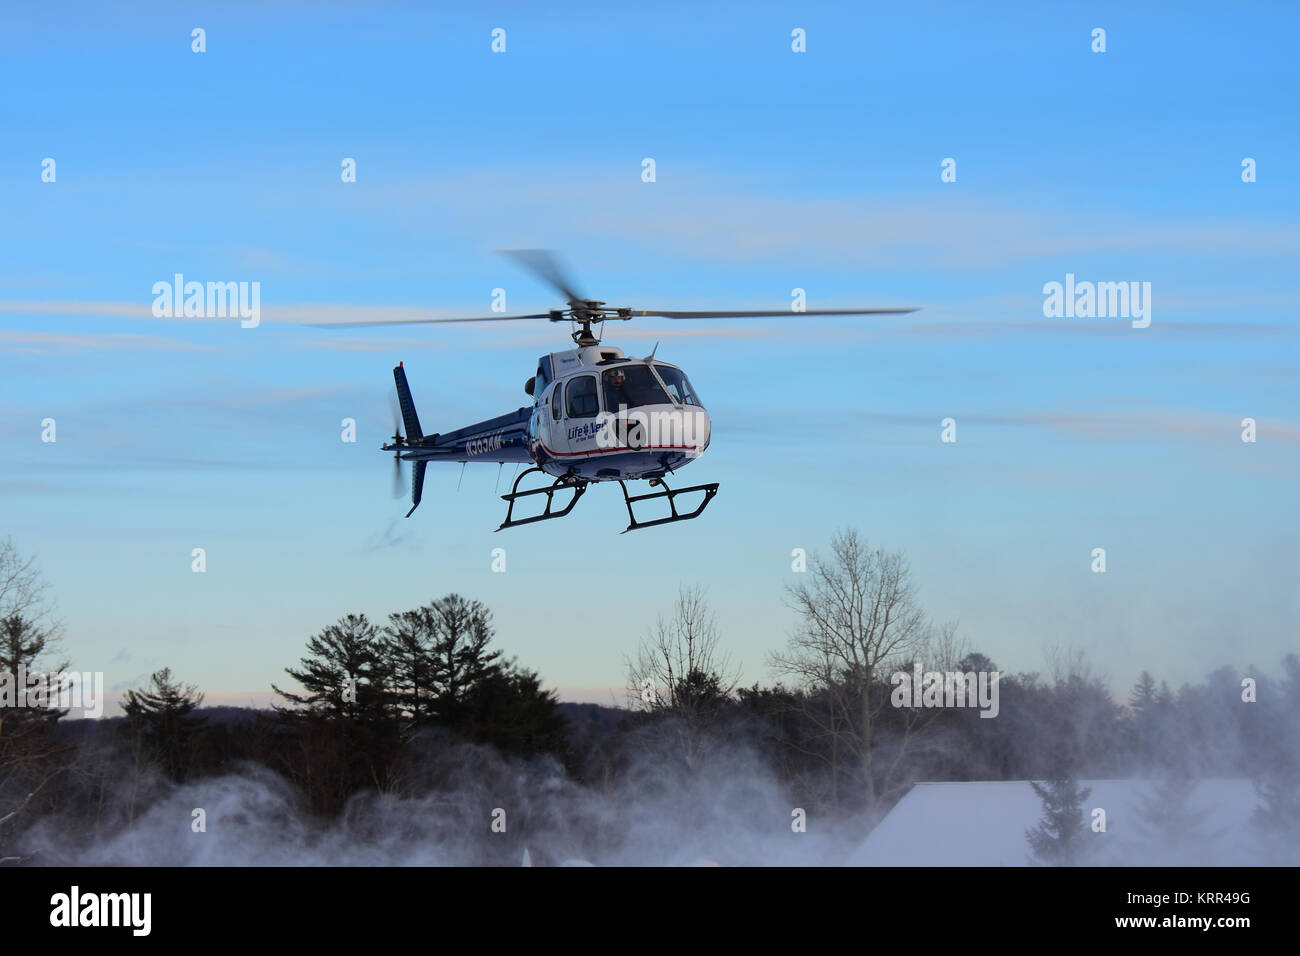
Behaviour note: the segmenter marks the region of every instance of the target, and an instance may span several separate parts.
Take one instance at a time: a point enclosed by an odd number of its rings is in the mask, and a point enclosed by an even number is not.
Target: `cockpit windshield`
[[[699,406],[700,403],[684,373],[679,369],[656,363],[655,369],[674,399],[684,405]]]
[[[616,412],[622,407],[628,408],[658,404],[671,404],[670,400],[649,369],[644,363],[637,362],[617,365],[603,372],[603,385],[606,411]]]

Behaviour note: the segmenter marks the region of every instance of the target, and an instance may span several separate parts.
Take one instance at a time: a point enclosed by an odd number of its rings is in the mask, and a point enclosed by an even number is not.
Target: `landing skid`
[[[625,480],[618,481],[624,495],[630,522],[624,532],[692,519],[703,512],[718,490],[718,483],[704,484],[671,490],[662,478],[649,479],[649,485],[663,490],[633,496],[629,495]],[[543,469],[535,467],[524,471],[514,481],[511,492],[500,497],[509,503],[506,518],[496,531],[568,515],[585,492],[589,482],[580,478],[564,477],[556,478],[551,485],[523,491],[518,491],[521,480],[534,472],[541,473]],[[667,499],[671,513],[668,517],[638,522],[633,509],[633,502]],[[513,519],[513,506],[520,499],[541,494],[546,495],[546,506],[541,514],[519,519]],[[676,496],[703,491],[703,500],[690,512],[679,513],[676,506]],[[562,509],[554,509],[554,494],[563,491],[572,492],[573,496]]]
[[[701,514],[717,492],[719,486],[717,482],[672,490],[661,477],[649,480],[650,487],[661,486],[662,491],[633,496],[629,496],[625,482],[619,479],[619,483],[622,488],[629,515],[630,525],[621,533],[664,524],[693,519]],[[667,517],[641,522],[637,522],[631,503],[655,499],[667,499],[672,514]],[[694,510],[688,513],[678,513],[675,503],[675,496],[698,491],[704,492],[704,498]]]
[[[496,530],[500,530],[545,520],[563,517],[569,514],[585,491],[588,483],[580,479],[556,478],[552,485],[524,491],[518,491],[519,483],[528,475],[535,472],[541,473],[542,469],[535,467],[523,471],[514,481],[511,493],[500,496],[509,503],[506,519]],[[538,494],[547,495],[545,511],[539,515],[515,520],[512,516],[515,502],[519,499]],[[552,511],[553,495],[562,490],[573,491],[573,497],[562,510]]]

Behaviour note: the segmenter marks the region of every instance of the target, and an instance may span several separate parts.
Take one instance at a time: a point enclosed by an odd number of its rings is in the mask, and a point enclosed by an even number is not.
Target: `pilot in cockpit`
[[[626,376],[623,369],[615,368],[606,373],[605,389],[606,411],[615,412],[621,407],[630,407],[632,403],[626,391]]]

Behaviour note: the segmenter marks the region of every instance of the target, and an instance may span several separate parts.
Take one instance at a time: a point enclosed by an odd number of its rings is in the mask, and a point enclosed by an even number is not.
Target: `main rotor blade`
[[[571,279],[565,272],[552,251],[539,249],[525,249],[523,250],[501,250],[502,253],[514,259],[553,287],[565,297],[571,307],[580,307],[585,300],[577,292]]]
[[[632,310],[630,315],[660,317],[672,319],[695,319],[714,318],[799,316],[804,315],[895,315],[915,312],[918,308],[904,308],[900,309],[845,309],[793,311],[788,309],[784,310],[701,311],[656,311]]]
[[[488,322],[533,319],[547,319],[551,317],[551,313],[508,316],[502,315],[483,317],[376,320],[355,321],[351,322],[309,323],[302,323],[310,327],[327,328],[340,328],[393,325],[450,323],[463,322]]]

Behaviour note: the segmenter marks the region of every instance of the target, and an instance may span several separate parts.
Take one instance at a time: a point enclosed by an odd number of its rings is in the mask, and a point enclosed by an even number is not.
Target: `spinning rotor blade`
[[[394,466],[392,474],[392,479],[391,494],[393,499],[402,499],[405,495],[406,484],[402,472],[402,461],[395,453],[394,460]]]
[[[582,306],[586,301],[575,291],[573,281],[565,273],[554,254],[548,250],[532,249],[523,250],[500,250],[503,254],[510,257],[531,271],[562,294],[570,306],[576,308]]]
[[[401,499],[405,493],[405,483],[402,473],[402,462],[399,453],[395,451],[392,478],[391,494],[394,499]],[[388,396],[388,401],[393,430],[393,442],[399,444],[403,441],[401,433],[400,412],[396,397],[390,392]]]
[[[641,316],[662,317],[672,319],[697,319],[747,317],[769,317],[811,315],[888,315],[905,314],[917,311],[916,307],[899,309],[844,309],[793,311],[788,309],[782,310],[703,311],[655,311],[631,310],[631,316]]]
[[[395,437],[401,434],[400,430],[401,426],[400,410],[397,399],[392,392],[388,392],[387,397],[393,429],[393,433]]]
[[[554,322],[567,320],[582,325],[583,344],[589,344],[592,325],[610,320],[625,320],[635,316],[661,317],[674,320],[811,316],[903,315],[917,310],[912,308],[821,309],[796,312],[789,310],[638,310],[608,307],[601,301],[585,299],[577,292],[573,281],[552,251],[539,249],[511,249],[501,251],[559,292],[567,302],[567,309],[524,315],[494,315],[490,316],[375,320],[305,324],[321,328],[343,328],[472,322],[493,322],[546,319]]]
[[[338,328],[372,326],[469,322],[486,322],[528,319],[547,319],[552,317],[550,313],[509,316],[501,315],[485,317],[380,320],[370,320],[351,322],[321,323],[303,323],[311,327],[324,328]]]

